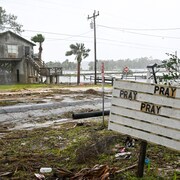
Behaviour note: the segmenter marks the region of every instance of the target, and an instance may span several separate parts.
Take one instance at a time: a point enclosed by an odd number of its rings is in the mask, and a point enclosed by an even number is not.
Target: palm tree
[[[80,68],[82,60],[83,59],[84,59],[89,56],[90,49],[85,49],[85,47],[83,43],[79,44],[79,43],[74,44],[76,45],[72,44],[70,45],[70,49],[72,50],[68,51],[67,51],[65,55],[68,56],[73,55],[77,56],[75,58],[77,61],[77,84],[81,83],[80,82]]]
[[[39,44],[39,60],[41,60],[42,50],[43,50],[42,47],[42,43],[44,42],[45,38],[42,34],[38,34],[30,39],[32,40],[32,41],[36,43],[38,42]]]

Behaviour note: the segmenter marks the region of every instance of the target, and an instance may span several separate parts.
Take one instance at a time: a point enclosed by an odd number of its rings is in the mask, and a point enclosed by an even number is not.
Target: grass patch
[[[0,106],[5,106],[14,105],[18,103],[16,101],[12,101],[2,100],[4,101],[0,101]]]
[[[65,88],[69,87],[67,88],[73,87],[71,88],[76,87],[101,87],[101,85],[97,85],[87,84],[79,85],[79,86],[75,84],[76,85],[60,84],[11,84],[9,85],[0,85],[0,91],[15,91],[29,89],[45,88]],[[113,86],[106,85],[106,87],[111,87]]]
[[[23,90],[24,89],[39,88],[45,88],[50,87],[48,85],[44,84],[13,84],[15,85],[11,84],[13,85],[0,85],[0,91],[8,90],[9,92],[9,90],[14,91]]]
[[[123,147],[125,142],[126,136],[107,130],[107,124],[105,129],[103,128],[101,123],[95,122],[78,123],[72,122],[45,128],[36,129],[28,131],[24,130],[14,131],[8,134],[1,139],[0,140],[0,174],[4,172],[11,172],[10,177],[8,178],[17,179],[35,179],[34,173],[39,173],[40,167],[49,167],[53,168],[53,172],[59,168],[64,168],[73,172],[77,172],[83,168],[90,168],[97,164],[102,164],[107,165],[110,167],[115,167],[118,169],[122,169],[136,163],[138,159],[139,147],[139,143],[137,140],[134,147],[126,150],[132,152],[132,157],[129,159],[116,159],[115,154],[119,152],[119,147]],[[162,179],[167,178],[171,179],[178,176],[178,172],[176,171],[178,164],[179,153],[160,146],[148,144],[147,156],[150,158],[151,164],[150,169],[145,165],[145,175],[143,179]],[[136,179],[136,168],[131,170],[114,175],[111,179]],[[53,179],[54,175],[55,174],[51,173],[46,175],[46,179]],[[167,167],[172,167],[172,171],[167,171]]]

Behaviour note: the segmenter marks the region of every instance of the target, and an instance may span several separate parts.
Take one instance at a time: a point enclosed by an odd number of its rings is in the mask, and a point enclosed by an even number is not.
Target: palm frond
[[[68,56],[70,56],[74,53],[71,51],[67,51],[65,55]]]
[[[82,43],[77,43],[75,44],[71,44],[70,47],[70,51],[68,51],[66,52],[66,56],[74,55],[76,56],[75,59],[79,62],[83,61],[81,60],[89,56],[90,49],[86,49],[84,44]]]

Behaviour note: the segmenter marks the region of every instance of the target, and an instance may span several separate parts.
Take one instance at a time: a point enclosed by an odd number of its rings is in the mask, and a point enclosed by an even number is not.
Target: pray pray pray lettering
[[[141,111],[153,114],[159,114],[160,112],[161,106],[156,105],[151,103],[142,102],[141,105]]]
[[[169,97],[175,97],[176,93],[176,88],[174,87],[167,87],[159,86],[155,86],[154,89],[154,94],[157,94]]]

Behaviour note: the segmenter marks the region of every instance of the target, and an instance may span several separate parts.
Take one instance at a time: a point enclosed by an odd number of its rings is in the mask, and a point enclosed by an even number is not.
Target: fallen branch
[[[7,176],[7,177],[11,177],[13,174],[13,172],[3,172],[1,173],[0,171],[0,177]]]
[[[130,169],[132,169],[137,166],[137,163],[133,165],[120,170],[119,170],[114,173],[120,173],[126,171]]]
[[[115,173],[116,172],[116,168],[109,168],[109,166],[107,165],[95,165],[92,169],[88,168],[85,168],[76,173],[74,173],[70,171],[63,169],[57,169],[55,175],[56,173],[56,177],[61,178],[70,178],[71,180],[75,180],[79,179],[83,180],[84,179],[93,179],[104,180],[108,179],[110,175]]]

